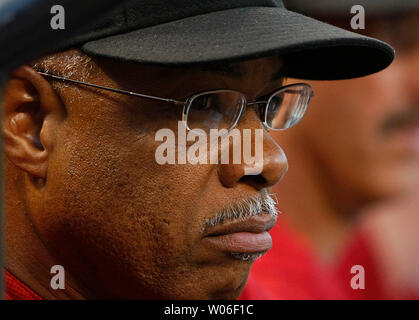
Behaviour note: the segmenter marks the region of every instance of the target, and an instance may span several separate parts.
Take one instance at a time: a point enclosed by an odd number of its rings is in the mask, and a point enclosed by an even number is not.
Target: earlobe
[[[23,66],[14,72],[6,85],[4,93],[4,114],[3,123],[4,145],[5,154],[10,161],[22,170],[34,176],[41,178],[47,178],[48,162],[49,155],[52,149],[53,137],[56,127],[63,116],[63,106],[49,83],[33,69],[27,66]]]

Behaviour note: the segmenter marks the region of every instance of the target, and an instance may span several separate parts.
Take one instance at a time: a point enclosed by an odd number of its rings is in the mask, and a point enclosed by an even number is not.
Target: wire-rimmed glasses
[[[246,95],[238,91],[223,89],[200,92],[195,94],[183,101],[159,97],[102,86],[62,77],[42,72],[38,72],[43,76],[110,91],[122,94],[172,103],[179,106],[183,106],[182,119],[185,123],[188,130],[203,131],[208,134],[212,128],[213,129],[232,131],[237,126],[244,114],[248,106],[252,106],[256,107],[260,118],[264,125],[269,129],[279,131],[290,128],[297,124],[303,117],[308,107],[310,100],[314,93],[310,85],[302,83],[291,84],[282,87],[258,101],[251,102],[247,102]]]

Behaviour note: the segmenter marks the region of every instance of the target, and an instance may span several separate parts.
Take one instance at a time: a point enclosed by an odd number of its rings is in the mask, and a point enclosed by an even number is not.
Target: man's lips
[[[272,239],[268,232],[264,232],[260,233],[240,232],[217,236],[204,238],[206,242],[207,240],[211,245],[219,250],[226,252],[235,253],[263,253],[269,250],[272,246]]]
[[[264,214],[241,220],[237,220],[231,223],[222,225],[215,227],[207,234],[203,240],[208,243],[211,247],[225,252],[236,253],[260,253],[268,251],[272,246],[272,239],[268,232],[276,224],[276,218],[266,214]]]

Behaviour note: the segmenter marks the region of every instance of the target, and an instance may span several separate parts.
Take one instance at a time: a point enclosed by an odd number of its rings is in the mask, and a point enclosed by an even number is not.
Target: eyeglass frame
[[[192,101],[196,98],[205,94],[213,93],[221,91],[240,93],[245,99],[246,95],[238,91],[227,89],[220,89],[203,91],[198,93],[195,93],[183,101],[179,100],[160,97],[124,90],[108,87],[67,78],[40,71],[36,71],[41,75],[62,81],[66,81],[78,84],[100,89],[121,94],[133,96],[141,98],[156,100],[174,104],[174,105],[183,107],[182,116],[182,121],[185,123],[188,130],[192,131],[187,124],[187,117]],[[268,97],[267,101],[260,101],[248,102],[246,99],[245,102],[239,115],[232,126],[227,130],[229,131],[233,130],[237,126],[245,112],[247,106],[265,104],[265,109],[263,114],[265,119],[261,122],[270,130],[279,131],[283,131],[290,128],[275,129],[267,125],[266,118],[266,112],[269,106],[270,101],[278,92],[290,87],[301,85],[311,90],[306,109],[299,121],[302,119],[308,107],[310,100],[314,95],[314,91],[310,85],[305,83],[295,83],[283,86],[282,86],[266,96]]]

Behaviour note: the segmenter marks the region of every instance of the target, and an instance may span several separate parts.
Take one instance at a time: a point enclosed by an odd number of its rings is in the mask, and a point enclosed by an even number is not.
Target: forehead
[[[190,67],[191,71],[198,72],[207,72],[235,77],[238,78],[244,78],[249,74],[257,71],[271,75],[273,80],[282,77],[284,74],[284,67],[279,57],[269,57],[265,58],[261,58],[237,62],[230,63],[226,62],[222,63],[222,62],[200,65],[202,66]]]
[[[177,81],[181,78],[189,78],[193,79],[198,77],[202,79],[206,77],[226,77],[239,80],[247,78],[256,75],[266,81],[274,81],[281,80],[284,75],[284,67],[279,57],[267,57],[235,62],[218,62],[196,65],[174,66],[158,66],[114,61],[106,59],[96,59],[96,62],[107,75],[116,80],[122,82],[137,82],[141,79],[146,81],[152,84],[156,81],[163,82]]]

